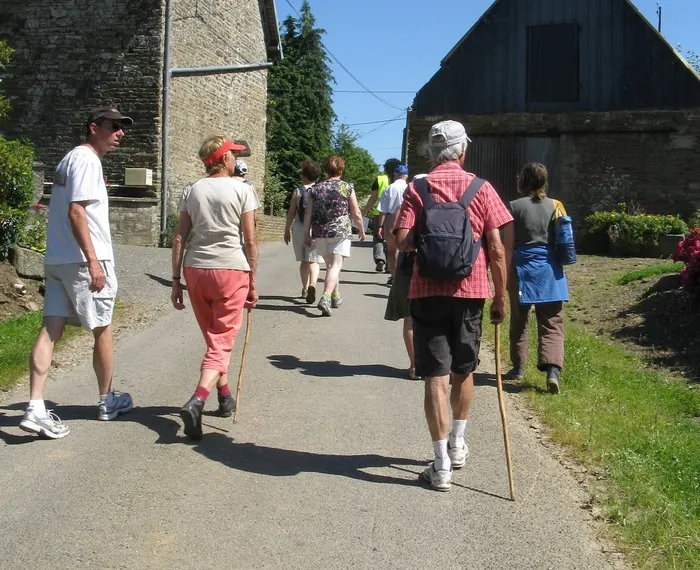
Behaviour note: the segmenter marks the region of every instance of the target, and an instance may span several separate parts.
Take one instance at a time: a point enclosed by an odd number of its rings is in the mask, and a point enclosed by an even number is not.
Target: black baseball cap
[[[129,126],[133,124],[133,119],[120,113],[116,108],[109,106],[100,106],[92,109],[88,117],[88,125],[92,123],[96,123],[104,119],[111,120],[116,120],[122,122],[125,126]]]

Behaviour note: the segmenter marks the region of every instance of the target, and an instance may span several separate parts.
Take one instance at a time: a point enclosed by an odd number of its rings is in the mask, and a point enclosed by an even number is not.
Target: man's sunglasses
[[[115,132],[116,132],[124,129],[124,125],[120,122],[114,121],[109,125],[114,133]],[[96,124],[101,125],[106,124],[106,121],[98,121],[100,122],[96,122]]]

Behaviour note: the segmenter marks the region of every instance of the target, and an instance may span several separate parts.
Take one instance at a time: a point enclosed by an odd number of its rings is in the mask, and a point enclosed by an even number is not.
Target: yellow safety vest
[[[378,209],[379,201],[383,193],[390,183],[388,175],[384,174],[380,174],[377,178],[378,191],[377,192],[377,198],[371,213],[372,216],[379,216],[380,214]]]

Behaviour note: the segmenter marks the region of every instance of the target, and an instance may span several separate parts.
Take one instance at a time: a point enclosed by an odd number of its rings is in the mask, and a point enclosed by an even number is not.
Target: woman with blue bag
[[[513,368],[507,373],[506,378],[519,380],[524,378],[524,370],[528,355],[528,322],[530,310],[534,304],[538,327],[538,369],[547,374],[547,390],[555,395],[560,392],[560,377],[564,359],[564,338],[563,303],[569,300],[567,282],[563,267],[576,261],[571,220],[560,202],[547,197],[548,177],[546,166],[538,163],[531,163],[524,166],[518,178],[518,191],[523,197],[510,202],[509,207],[515,222],[505,228],[504,242],[507,252],[511,252],[508,287],[511,307],[510,334],[510,354]]]

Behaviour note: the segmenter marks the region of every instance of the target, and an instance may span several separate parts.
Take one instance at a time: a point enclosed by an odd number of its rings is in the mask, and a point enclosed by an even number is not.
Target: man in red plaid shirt
[[[451,488],[452,470],[464,467],[469,453],[465,438],[466,426],[473,394],[473,373],[478,364],[484,302],[492,296],[488,277],[487,262],[491,269],[495,290],[491,311],[491,323],[500,323],[506,315],[506,253],[498,230],[513,222],[513,218],[490,183],[485,182],[470,203],[468,210],[475,241],[481,238],[485,246],[480,250],[470,275],[463,279],[439,281],[422,278],[416,262],[409,293],[413,323],[416,373],[425,379],[425,413],[435,451],[435,461],[421,474],[435,490],[447,491]],[[458,202],[475,176],[463,170],[468,138],[463,125],[455,121],[445,121],[432,126],[429,135],[429,152],[434,167],[427,176],[428,190],[436,202]],[[406,191],[394,229],[400,249],[407,252],[415,249],[415,237],[421,225],[423,204],[412,182]],[[449,399],[453,414],[452,430],[450,432],[447,391],[451,380],[452,386]]]

